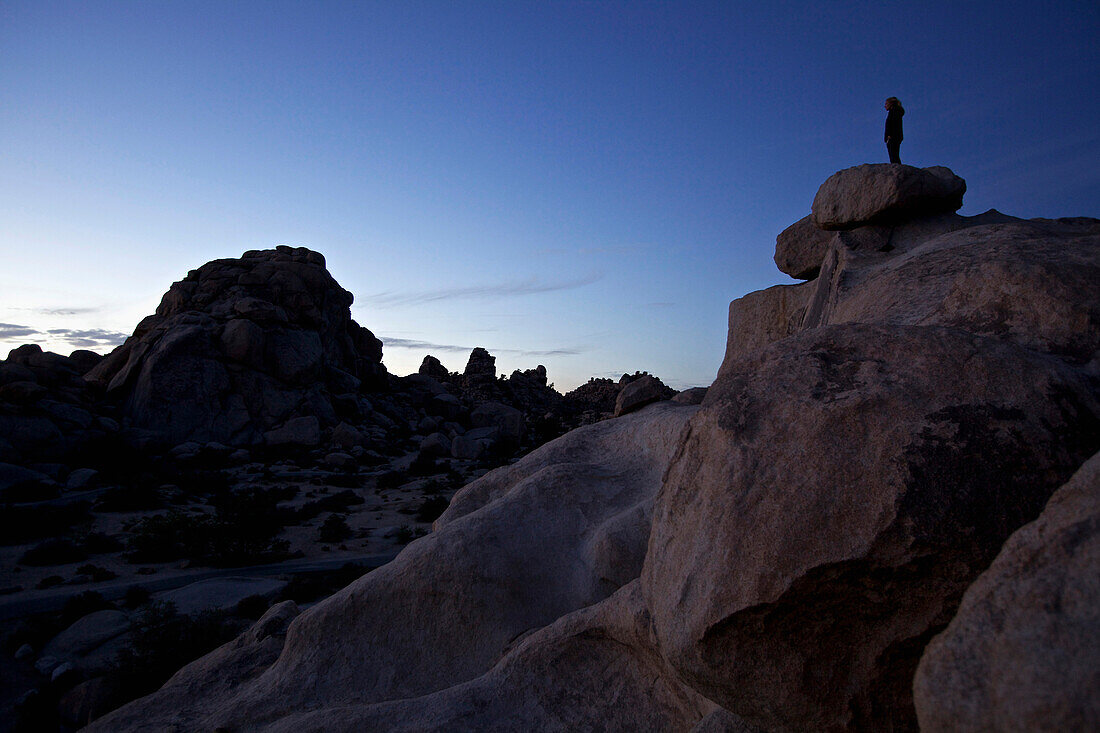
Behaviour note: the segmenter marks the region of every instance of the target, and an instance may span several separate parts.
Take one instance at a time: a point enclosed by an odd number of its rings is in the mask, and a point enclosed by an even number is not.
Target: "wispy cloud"
[[[10,339],[11,338],[19,338],[39,334],[38,330],[25,326],[14,324],[0,323],[0,338]]]
[[[413,339],[391,338],[384,336],[379,336],[383,342],[383,347],[407,349],[416,351],[448,353],[466,353],[472,351],[474,347],[470,346],[437,343]],[[561,348],[542,350],[532,350],[484,347],[492,354],[506,354],[524,356],[569,356],[584,353],[584,349],[570,348]]]
[[[454,352],[454,353],[471,351],[473,347],[445,344],[441,344],[413,339],[393,338],[380,336],[384,347],[429,351],[446,352]]]
[[[599,273],[575,280],[546,282],[533,277],[525,280],[414,292],[396,292],[388,291],[366,296],[362,299],[365,303],[385,307],[414,305],[452,300],[498,299],[580,288],[598,281],[603,277]]]
[[[39,314],[54,316],[61,316],[84,315],[98,312],[102,310],[100,307],[59,307],[55,308],[37,308],[27,309]]]
[[[124,333],[100,329],[87,329],[83,330],[73,329],[51,329],[46,332],[52,337],[64,340],[77,347],[91,348],[105,346],[116,346],[124,342],[128,335]]]

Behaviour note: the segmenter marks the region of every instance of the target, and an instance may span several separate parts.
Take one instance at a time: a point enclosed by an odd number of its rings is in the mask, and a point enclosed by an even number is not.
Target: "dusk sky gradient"
[[[816,188],[834,171],[865,162],[885,162],[883,99],[897,95],[907,110],[901,160],[917,166],[946,165],[968,181],[963,215],[996,209],[1021,217],[1100,216],[1100,4],[1093,2],[622,2],[36,2],[0,1],[0,352],[29,341],[65,354],[77,347],[107,352],[153,310],[171,283],[209,260],[287,243],[321,251],[334,277],[356,297],[352,316],[383,340],[386,367],[395,374],[413,373],[428,352],[457,372],[475,345],[490,349],[502,373],[543,365],[562,391],[594,377],[646,369],[678,388],[711,383],[724,351],[728,302],[750,291],[791,281],[772,264],[776,233],[808,213]]]

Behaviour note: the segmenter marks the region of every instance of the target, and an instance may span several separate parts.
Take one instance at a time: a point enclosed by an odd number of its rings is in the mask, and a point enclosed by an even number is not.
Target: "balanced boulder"
[[[933,214],[957,211],[961,206],[966,187],[965,181],[946,167],[938,166],[923,169],[901,164],[865,164],[839,171],[828,178],[819,189],[812,204],[812,217],[814,225],[825,230],[844,230],[875,223],[891,223]]]

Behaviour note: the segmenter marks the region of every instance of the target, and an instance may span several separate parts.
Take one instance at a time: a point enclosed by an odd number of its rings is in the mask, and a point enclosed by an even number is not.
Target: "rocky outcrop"
[[[957,211],[961,206],[966,187],[965,181],[947,168],[938,166],[922,169],[900,164],[866,164],[836,172],[822,184],[813,200],[812,215],[814,225],[824,230],[847,230],[870,224],[888,224],[934,214]]]
[[[682,429],[698,408],[664,403],[632,415],[580,429],[529,454],[514,465],[495,470],[458,492],[430,535],[411,544],[393,561],[306,612],[292,625],[278,662],[260,676],[232,677],[206,661],[187,674],[186,689],[218,689],[216,694],[186,698],[178,684],[170,683],[152,697],[140,700],[97,722],[93,729],[110,730],[180,721],[200,728],[257,727],[313,709],[328,720],[341,718],[340,708],[378,704],[388,700],[420,697],[485,675],[523,634],[604,599],[639,576],[645,552],[651,506]]]
[[[1058,360],[1011,345],[942,327],[824,326],[787,339],[723,367],[670,470],[657,503],[642,585],[663,654],[693,688],[754,724],[772,730],[885,729],[912,721],[909,682],[924,644],[952,614],[968,584],[988,565],[1010,531],[1036,516],[1051,493],[1100,442],[1100,406],[1086,377]]]
[[[63,460],[71,454],[118,430],[118,423],[96,410],[94,396],[82,376],[90,364],[95,364],[101,357],[90,352],[77,351],[68,357],[43,350],[38,345],[28,344],[12,350],[5,361],[0,361],[0,461]]]
[[[341,288],[326,270],[323,256],[303,248],[280,247],[274,250],[246,252],[240,259],[215,260],[190,273],[165,294],[156,313],[141,322],[133,335],[86,376],[104,387],[108,395],[121,403],[124,414],[135,427],[153,430],[174,444],[185,441],[255,444],[263,442],[264,434],[295,418],[312,417],[327,425],[336,423],[333,396],[358,391],[363,384],[377,384],[384,376],[381,342],[350,318],[351,294]]]
[[[1097,693],[1100,676],[1100,548],[1100,453],[1083,466],[1066,485],[1055,493],[1038,519],[1013,534],[989,569],[968,589],[957,614],[943,633],[933,639],[920,663],[914,683],[917,713],[922,731],[1059,731],[1100,729],[1100,698]]]
[[[974,728],[1089,724],[1096,676],[1095,632],[1095,465],[1047,501],[1100,447],[1100,291],[1100,222],[1091,219],[1022,221],[992,211],[977,218],[954,215],[963,184],[945,169],[869,166],[842,172],[819,192],[814,226],[833,226],[815,281],[752,293],[731,305],[726,358],[699,408],[668,401],[572,432],[462,488],[428,537],[293,621],[283,645],[272,641],[251,667],[217,656],[198,661],[158,692],[103,719],[93,731],[159,727],[249,730],[655,729],[712,731],[916,730],[918,719],[933,730],[955,719]],[[460,401],[431,376],[417,377],[426,399]],[[475,368],[474,380],[496,391],[506,382]],[[1050,672],[1051,659],[1066,660],[1064,671]],[[1038,692],[1010,699],[1022,684]],[[614,393],[637,380],[625,375]]]

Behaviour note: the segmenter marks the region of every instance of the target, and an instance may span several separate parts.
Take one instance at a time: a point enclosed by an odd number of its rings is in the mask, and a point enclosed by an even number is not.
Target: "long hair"
[[[890,97],[885,100],[885,102],[889,109],[896,109],[902,114],[906,113],[897,97]]]

